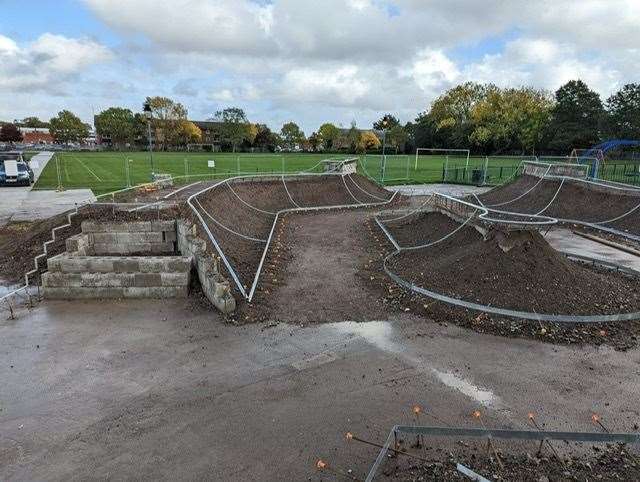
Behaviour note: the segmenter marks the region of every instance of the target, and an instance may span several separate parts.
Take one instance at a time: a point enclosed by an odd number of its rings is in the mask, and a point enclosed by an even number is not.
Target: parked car
[[[16,185],[30,186],[34,180],[34,173],[28,164],[24,159],[21,152],[17,152],[0,152],[0,163],[1,167],[0,184],[5,186]]]

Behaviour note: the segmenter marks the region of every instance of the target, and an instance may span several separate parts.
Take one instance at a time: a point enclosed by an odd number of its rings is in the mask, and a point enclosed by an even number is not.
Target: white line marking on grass
[[[78,161],[82,166],[100,182],[103,182],[103,180],[92,170],[79,158],[75,156],[73,156],[73,159]]]

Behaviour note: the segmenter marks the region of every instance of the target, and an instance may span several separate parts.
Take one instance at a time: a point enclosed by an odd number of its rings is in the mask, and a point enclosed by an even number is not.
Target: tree
[[[280,134],[285,145],[287,149],[291,151],[305,142],[305,137],[304,133],[296,123],[292,122],[287,122],[282,126]]]
[[[366,153],[368,150],[377,149],[379,148],[381,144],[379,139],[373,132],[369,131],[365,131],[360,133],[360,138],[357,147],[358,152]]]
[[[470,142],[486,152],[498,152],[507,150],[532,151],[539,147],[550,118],[552,106],[552,100],[547,92],[526,87],[515,89],[502,89],[490,85],[485,93],[485,97],[474,105],[471,112],[471,116],[473,123],[473,130],[469,138]]]
[[[103,137],[110,137],[113,144],[121,148],[124,144],[132,142],[135,131],[135,119],[131,110],[124,108],[116,107],[112,107],[100,113],[95,117],[95,125],[97,134]]]
[[[360,138],[360,132],[356,125],[356,121],[353,120],[347,133],[346,140],[346,146],[350,153],[356,152]]]
[[[0,127],[0,141],[12,143],[16,142],[20,142],[24,139],[19,129],[16,125],[11,123],[7,123]]]
[[[427,114],[436,130],[444,139],[445,147],[454,148],[467,148],[473,127],[471,115],[473,107],[485,97],[487,90],[493,87],[470,82],[466,82],[449,90],[435,100]]]
[[[73,142],[80,142],[88,136],[89,130],[86,124],[85,124],[74,114],[67,110],[63,110],[55,117],[50,120],[50,132],[56,141],[66,144]]]
[[[626,85],[615,94],[608,98],[606,102],[606,106],[608,117],[607,128],[607,132],[609,136],[620,139],[640,139],[640,84],[636,83]]]
[[[216,112],[214,119],[221,123],[222,137],[231,144],[233,153],[238,145],[249,138],[249,123],[245,113],[241,108],[233,107]]]
[[[408,138],[408,134],[403,126],[398,124],[391,127],[388,131],[386,135],[386,142],[390,145],[394,147],[398,150],[403,150],[406,142]]]
[[[37,117],[27,117],[22,120],[20,124],[25,127],[34,128],[47,128],[49,127],[49,123],[42,121]]]
[[[549,128],[552,135],[550,147],[557,152],[567,154],[574,148],[589,148],[600,141],[601,123],[604,116],[604,107],[598,94],[592,90],[581,80],[572,80],[558,89],[555,94],[556,103],[552,112],[552,118]]]
[[[386,129],[389,130],[396,126],[400,126],[400,121],[396,117],[389,113],[387,113],[380,119],[373,124],[373,128],[376,130],[381,131]]]
[[[318,130],[318,135],[320,136],[323,146],[325,150],[331,150],[334,146],[335,141],[337,140],[340,134],[340,130],[334,125],[330,123],[323,123]]]
[[[257,124],[255,125],[257,132],[253,142],[254,146],[258,147],[261,151],[269,151],[274,152],[277,145],[277,140],[274,134],[266,125],[262,124]]]
[[[184,145],[192,143],[200,143],[202,139],[202,130],[191,121],[183,120],[180,124],[178,128],[178,138],[180,141],[180,143]]]
[[[322,143],[322,140],[320,135],[316,132],[313,132],[308,138],[308,142],[311,150],[316,152]]]
[[[145,103],[150,107],[152,116],[152,127],[155,133],[156,144],[160,142],[162,150],[166,150],[168,145],[176,144],[179,140],[180,130],[183,121],[187,119],[187,109],[180,103],[176,102],[171,99],[166,97],[157,96],[155,97],[147,97]]]

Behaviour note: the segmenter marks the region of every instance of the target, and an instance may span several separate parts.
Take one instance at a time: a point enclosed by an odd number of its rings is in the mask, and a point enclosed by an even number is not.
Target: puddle
[[[455,389],[486,407],[493,407],[498,402],[498,398],[490,390],[483,390],[464,379],[450,372],[442,372],[435,369],[431,369],[432,371],[441,382],[447,386]]]

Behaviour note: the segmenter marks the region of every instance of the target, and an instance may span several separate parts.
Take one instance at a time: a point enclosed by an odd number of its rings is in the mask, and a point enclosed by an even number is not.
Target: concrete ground
[[[575,234],[570,229],[555,229],[548,232],[544,237],[550,245],[559,251],[596,258],[615,263],[640,272],[640,257],[634,255],[626,252],[583,237]]]
[[[31,187],[15,186],[17,187],[0,187],[0,194],[2,198],[0,205],[0,226],[9,222],[33,221],[54,216],[74,208],[75,204],[96,199],[92,191],[88,189],[75,189],[58,192],[51,190],[32,190]],[[41,152],[31,158],[30,164],[33,170],[36,180],[53,155],[51,152]]]
[[[15,321],[0,321],[0,480],[163,479],[212,480],[321,480],[313,464],[320,457],[363,478],[378,450],[344,442],[345,431],[380,442],[395,423],[412,423],[411,407],[418,402],[425,408],[422,423],[476,426],[471,411],[480,409],[487,426],[526,428],[528,412],[535,412],[538,421],[553,429],[592,430],[591,413],[598,413],[610,431],[633,431],[640,421],[637,399],[640,376],[640,351],[616,352],[606,348],[553,346],[532,341],[500,338],[420,320],[357,323],[347,322],[302,326],[292,324],[235,326],[225,325],[217,315],[189,301],[150,301],[112,302],[106,311],[104,302],[50,302],[20,313]]]

